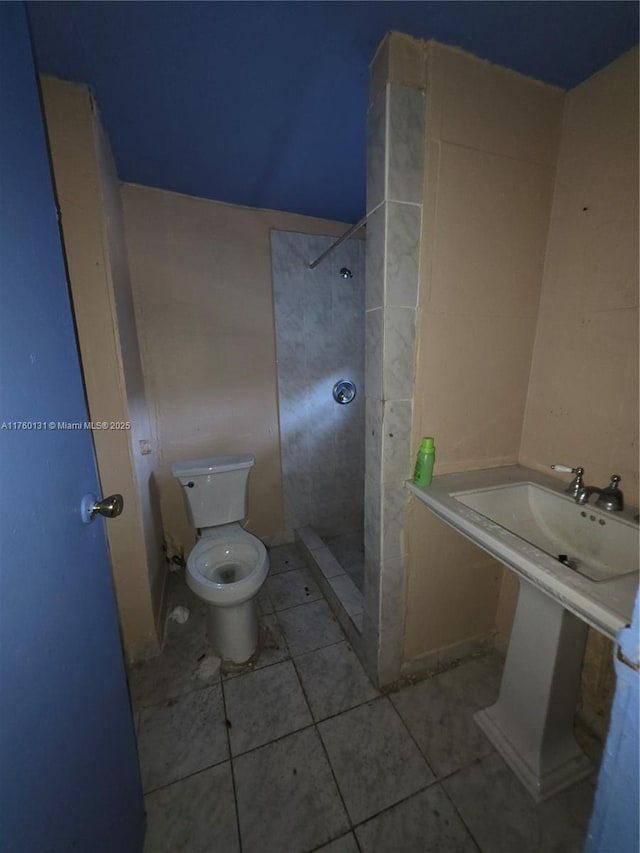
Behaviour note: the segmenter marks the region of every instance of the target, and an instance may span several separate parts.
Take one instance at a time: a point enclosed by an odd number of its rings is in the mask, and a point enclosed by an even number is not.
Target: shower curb
[[[296,541],[309,564],[309,568],[325,597],[335,617],[345,633],[350,644],[362,662],[363,648],[361,629],[362,611],[350,614],[330,583],[330,579],[343,576],[348,577],[329,549],[311,527],[304,527],[295,530]],[[325,572],[327,571],[333,572],[328,578]]]

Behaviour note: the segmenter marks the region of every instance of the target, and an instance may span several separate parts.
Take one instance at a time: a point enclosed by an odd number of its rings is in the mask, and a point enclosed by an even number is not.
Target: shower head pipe
[[[367,221],[367,217],[365,214],[357,223],[352,226],[327,249],[318,257],[313,261],[308,264],[309,269],[313,269],[321,263],[329,254],[331,252],[358,231]]]

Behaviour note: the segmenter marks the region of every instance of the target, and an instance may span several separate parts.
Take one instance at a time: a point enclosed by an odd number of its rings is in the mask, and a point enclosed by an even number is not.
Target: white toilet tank
[[[247,490],[250,471],[254,464],[254,456],[250,454],[235,454],[237,455],[215,457],[177,462],[172,465],[172,473],[181,483],[185,497],[189,519],[193,526],[197,528],[212,527],[243,520],[247,513]]]

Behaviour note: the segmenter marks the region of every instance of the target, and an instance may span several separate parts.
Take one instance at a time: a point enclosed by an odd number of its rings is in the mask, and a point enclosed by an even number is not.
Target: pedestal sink
[[[593,768],[572,735],[588,624],[613,639],[630,620],[638,582],[638,526],[634,508],[618,513],[605,512],[590,506],[578,506],[563,490],[563,482],[520,466],[439,476],[426,489],[407,484],[409,489],[443,520],[516,572],[520,578],[520,592],[498,702],[476,714],[476,721],[536,801],[544,799],[591,773]]]

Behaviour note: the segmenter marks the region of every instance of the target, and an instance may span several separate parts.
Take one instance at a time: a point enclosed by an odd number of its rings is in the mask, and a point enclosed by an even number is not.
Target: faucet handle
[[[608,492],[617,492],[622,494],[620,489],[618,487],[621,480],[621,476],[616,474],[612,474],[610,478],[610,483],[606,490]]]
[[[579,472],[584,475],[584,469],[580,467],[575,468],[564,465],[558,464],[552,464],[550,467],[560,473],[572,473],[576,474]]]
[[[561,473],[571,473],[576,474],[574,478],[564,491],[576,498],[584,486],[583,478],[584,472],[584,468],[579,466],[577,467],[573,467],[557,464],[552,464],[551,468]]]
[[[624,499],[623,492],[617,487],[622,478],[616,474],[611,475],[610,484],[605,489],[601,490],[595,505],[609,511],[620,511],[624,509]]]

